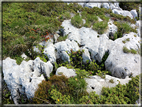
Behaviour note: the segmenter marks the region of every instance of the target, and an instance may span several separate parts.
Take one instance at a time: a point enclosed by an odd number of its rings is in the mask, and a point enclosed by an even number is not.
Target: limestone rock
[[[42,61],[41,61],[39,57],[34,60],[29,60],[28,62],[24,61],[22,61],[20,65],[18,65],[16,64],[16,60],[12,59],[8,57],[4,60],[3,61],[3,69],[4,79],[11,93],[13,100],[15,104],[18,104],[18,100],[20,97],[19,98],[20,93],[22,94],[26,94],[27,98],[31,98],[34,97],[34,93],[37,89],[38,88],[38,84],[42,82],[42,80],[45,80],[43,75],[44,73],[46,77],[49,77],[53,69],[53,65],[49,61],[46,63]]]
[[[56,62],[55,48],[53,44],[48,45],[46,48],[45,47],[43,53],[48,57],[50,62],[52,63]]]
[[[125,53],[123,51],[123,46],[125,46],[129,49],[133,49],[138,50],[140,48],[140,44],[137,42],[141,39],[137,36],[138,37],[134,37],[135,33],[131,32],[132,33],[126,34],[121,38],[116,39],[114,44],[112,48],[109,51],[109,55],[106,61],[105,62],[106,69],[112,72],[112,75],[120,78],[125,78],[127,76],[131,75],[131,73],[132,73],[134,77],[135,77],[135,76],[140,74],[140,56],[139,54]],[[122,41],[127,39],[128,38],[131,40],[129,41],[128,41],[124,44]]]
[[[129,16],[132,20],[133,18],[132,14],[128,11],[127,10],[123,10],[113,9],[112,11],[113,13],[125,16]]]
[[[87,3],[83,6],[86,7],[91,8],[96,7],[101,8],[102,3]]]
[[[135,20],[136,17],[138,17],[137,11],[135,10],[131,10],[130,12]]]
[[[26,56],[24,52],[21,56],[24,60],[25,59],[27,58],[27,54]]]
[[[115,87],[119,82],[120,80],[120,84],[125,84],[129,82],[130,79],[131,81],[131,78],[128,78],[128,77],[124,79],[121,79],[113,77],[109,75],[105,75],[105,79],[102,78],[96,75],[94,76],[89,77],[91,78],[85,78],[85,82],[86,81],[88,85],[87,86],[87,92],[89,93],[93,91],[97,92],[96,93],[96,94],[101,95],[101,92],[103,87],[107,87],[112,88],[110,87]],[[111,78],[113,82],[113,83],[110,82]]]
[[[68,78],[74,76],[76,76],[75,70],[71,69],[66,69],[68,68],[62,66],[58,68],[56,72],[56,75],[62,75],[63,74],[64,75]]]
[[[57,58],[62,58],[63,61],[67,61],[70,62],[70,59],[68,54],[71,52],[71,48],[73,51],[78,51],[79,49],[79,47],[77,43],[73,40],[72,41],[68,39],[66,39],[66,41],[59,42],[55,44],[55,48],[57,51],[57,55],[55,55],[59,57]]]
[[[84,65],[85,63],[86,65],[87,61],[91,62],[90,54],[88,50],[89,49],[84,48],[84,53],[82,55]]]
[[[107,9],[111,8],[110,7],[108,3],[102,3],[102,7]]]

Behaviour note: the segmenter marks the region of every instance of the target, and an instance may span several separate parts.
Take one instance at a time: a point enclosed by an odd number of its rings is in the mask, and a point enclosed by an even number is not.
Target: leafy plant
[[[70,100],[70,96],[68,95],[63,95],[55,89],[52,89],[50,93],[51,97],[55,102],[57,104],[70,104],[71,103]]]
[[[100,21],[102,22],[97,22],[93,24],[93,28],[92,29],[97,31],[99,34],[103,34],[107,28],[108,24],[106,21]]]
[[[67,39],[68,35],[64,35],[66,36],[59,36],[57,40],[58,42],[63,41],[65,41]]]
[[[81,28],[83,26],[83,22],[81,16],[78,14],[76,15],[75,16],[71,18],[71,24],[78,28]]]

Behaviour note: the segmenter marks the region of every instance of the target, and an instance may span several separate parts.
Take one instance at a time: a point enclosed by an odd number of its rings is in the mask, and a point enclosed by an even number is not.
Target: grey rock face
[[[100,62],[105,54],[105,52],[109,51],[109,55],[105,63],[106,69],[112,72],[113,76],[119,77],[120,78],[124,78],[132,73],[134,73],[133,76],[140,74],[140,55],[136,54],[137,55],[131,54],[127,54],[123,52],[123,46],[125,46],[129,49],[133,49],[138,50],[140,47],[140,43],[137,42],[141,40],[140,39],[138,36],[136,37],[133,36],[138,34],[132,33],[126,34],[121,38],[119,38],[114,41],[110,40],[107,36],[109,30],[105,33],[101,35],[100,35],[95,31],[90,28],[87,28],[83,27],[79,29],[75,30],[75,32],[72,31],[76,28],[70,24],[70,20],[67,20],[63,22],[62,25],[64,25],[68,28],[70,28],[70,32],[71,31],[74,33],[70,33],[68,39],[70,40],[74,40],[78,42],[82,48],[86,48],[91,53],[90,58],[93,60]],[[109,24],[112,25],[108,27],[112,28],[115,33],[117,30],[118,29],[112,26],[114,25],[113,24]],[[127,42],[124,44],[122,41],[127,39],[128,37],[130,40],[131,41]],[[65,32],[68,32],[68,29],[65,28]],[[125,70],[123,69],[127,67],[129,69]],[[137,72],[134,71],[136,70]],[[111,22],[110,20],[109,22]]]
[[[118,39],[113,42],[115,42],[113,46],[110,50],[110,53],[106,61],[105,62],[106,69],[112,72],[112,75],[120,78],[125,78],[128,74],[128,76],[132,73],[134,77],[135,77],[135,76],[140,74],[140,56],[139,54],[125,53],[123,51],[123,46],[125,46],[129,49],[133,49],[138,50],[140,45],[141,44],[137,42],[141,39],[137,36],[138,37],[134,37],[134,35],[138,35],[132,32],[128,34],[125,34],[122,38],[118,38]],[[124,44],[122,41],[127,39],[128,38],[131,40],[129,41]]]
[[[77,43],[73,40],[66,39],[66,41],[59,42],[55,44],[55,48],[57,51],[57,55],[55,55],[59,58],[62,58],[63,61],[67,61],[70,62],[70,59],[68,54],[71,52],[71,48],[73,51],[78,51],[79,49],[79,47]]]
[[[135,10],[131,10],[130,13],[132,14],[133,18],[139,17],[138,16],[137,11]]]
[[[64,75],[68,78],[74,76],[76,76],[75,70],[71,69],[67,69],[66,67],[59,67],[56,72],[56,75]]]
[[[111,75],[106,75],[104,80],[103,78],[102,78],[96,75],[94,76],[89,77],[91,78],[85,78],[85,82],[86,81],[88,85],[87,86],[87,92],[89,93],[93,91],[97,92],[96,93],[96,94],[101,95],[101,91],[103,87],[107,87],[112,88],[110,87],[115,87],[119,82],[120,80],[120,84],[125,84],[129,82],[130,79],[131,81],[131,78],[128,78],[128,77],[124,79],[120,79],[115,77],[109,76]],[[113,82],[110,82],[111,78]]]
[[[125,16],[129,16],[132,20],[133,18],[132,14],[128,11],[127,10],[123,10],[113,9],[112,12],[116,14],[119,14]]]
[[[108,3],[102,3],[102,7],[107,9],[111,8],[110,7]]]
[[[87,61],[91,62],[90,54],[88,50],[88,49],[85,48],[84,51],[83,55],[82,53],[83,62],[85,65]]]
[[[53,44],[48,45],[45,49],[44,47],[44,52],[43,53],[48,57],[50,62],[52,63],[56,62],[55,48]]]
[[[19,65],[16,64],[16,61],[8,57],[4,60],[3,61],[3,69],[4,79],[8,87],[11,92],[11,94],[15,104],[18,104],[19,94],[19,93],[23,94],[24,93],[26,94],[27,98],[31,98],[34,97],[34,93],[37,89],[38,88],[38,84],[42,82],[42,80],[45,80],[43,75],[44,73],[46,77],[49,77],[53,69],[53,65],[49,62],[46,63],[42,61],[38,58],[37,57],[34,61],[30,60],[28,62],[24,61]]]

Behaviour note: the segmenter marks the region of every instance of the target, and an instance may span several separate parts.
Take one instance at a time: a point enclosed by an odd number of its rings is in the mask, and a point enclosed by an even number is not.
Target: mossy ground
[[[77,27],[83,27],[81,26],[89,27],[93,26],[93,29],[98,31],[101,35],[107,27],[107,23],[110,18],[116,19],[114,23],[118,28],[118,32],[115,36],[115,39],[122,37],[122,33],[127,33],[131,31],[137,31],[131,28],[127,23],[122,23],[124,19],[128,23],[136,23],[133,19],[119,15],[113,14],[110,9],[99,8],[95,7],[90,9],[86,7],[84,8],[76,3],[71,3],[68,5],[65,3],[9,3],[3,2],[2,6],[3,18],[3,22],[2,24],[3,28],[2,37],[3,46],[2,44],[3,50],[3,59],[10,57],[16,59],[17,64],[20,64],[23,59],[19,56],[24,52],[29,58],[25,60],[34,59],[38,56],[40,56],[41,60],[46,61],[49,59],[42,54],[36,53],[33,51],[32,46],[36,46],[39,42],[43,41],[47,41],[49,39],[45,39],[45,35],[49,34],[53,35],[55,32],[61,28],[61,23],[66,19],[71,19],[70,13],[76,14],[72,19],[72,24]],[[110,89],[103,88],[103,94],[100,99],[99,96],[93,93],[88,94],[85,90],[86,85],[83,78],[87,76],[96,74],[103,77],[104,74],[109,74],[109,72],[106,72],[104,68],[105,68],[104,62],[108,56],[107,54],[104,56],[101,65],[94,62],[83,65],[81,56],[82,52],[72,52],[70,56],[71,56],[72,64],[65,63],[63,64],[59,63],[55,64],[54,68],[54,72],[51,74],[51,78],[47,81],[43,81],[39,86],[39,88],[35,95],[34,99],[25,103],[29,103],[57,103],[55,104],[62,103],[68,103],[97,104],[109,104],[116,103],[114,104],[120,103],[124,104],[126,103],[130,104],[135,102],[138,98],[138,89],[138,85],[134,83],[138,83],[138,77],[134,78],[132,82],[128,83],[127,87],[120,84],[114,88]],[[77,77],[73,77],[68,79],[64,77],[60,78],[59,76],[58,78],[54,76],[56,69],[60,66],[65,66],[68,68],[75,68],[77,72]],[[8,99],[10,93],[3,95],[3,102],[6,104],[14,102]],[[98,22],[98,18],[95,16],[99,16],[104,22]],[[59,38],[59,41],[65,40],[66,37],[62,38]],[[84,25],[81,19],[85,19],[86,23]],[[77,11],[81,11],[81,18],[79,15]],[[41,51],[43,51],[43,47],[39,47]],[[55,93],[50,96],[50,92]],[[28,48],[31,53],[29,55]],[[132,86],[136,86],[137,88],[133,88]],[[136,53],[132,50],[131,51],[132,53]],[[133,99],[131,96],[128,95],[133,95]],[[106,14],[110,14],[107,17]],[[120,87],[124,87],[122,90]],[[114,97],[110,97],[111,94]],[[122,94],[118,93],[121,91]],[[20,103],[24,103],[26,102],[22,102]]]

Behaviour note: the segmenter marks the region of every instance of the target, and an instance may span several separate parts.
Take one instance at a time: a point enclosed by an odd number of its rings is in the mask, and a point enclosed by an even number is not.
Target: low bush
[[[71,24],[78,28],[81,28],[83,25],[83,21],[80,15],[78,14],[76,15],[75,16],[71,18]]]
[[[87,22],[83,25],[86,27],[91,27],[94,23],[98,21],[98,17],[93,14],[88,14],[85,16],[84,17],[86,21]]]
[[[104,21],[100,21],[102,22],[97,22],[93,24],[93,28],[92,29],[97,31],[99,34],[103,34],[107,28],[108,27],[108,23]]]
[[[68,35],[64,35],[66,36],[59,36],[57,40],[58,42],[63,41],[65,41],[67,39]]]
[[[123,34],[130,33],[128,32],[133,32],[137,33],[137,31],[135,29],[131,28],[131,27],[126,21],[125,23],[114,21],[113,23],[118,27],[117,36],[119,38],[123,36]]]
[[[56,89],[52,89],[50,93],[51,97],[55,102],[55,104],[71,104],[70,100],[70,96],[68,95],[63,95],[58,91]]]

